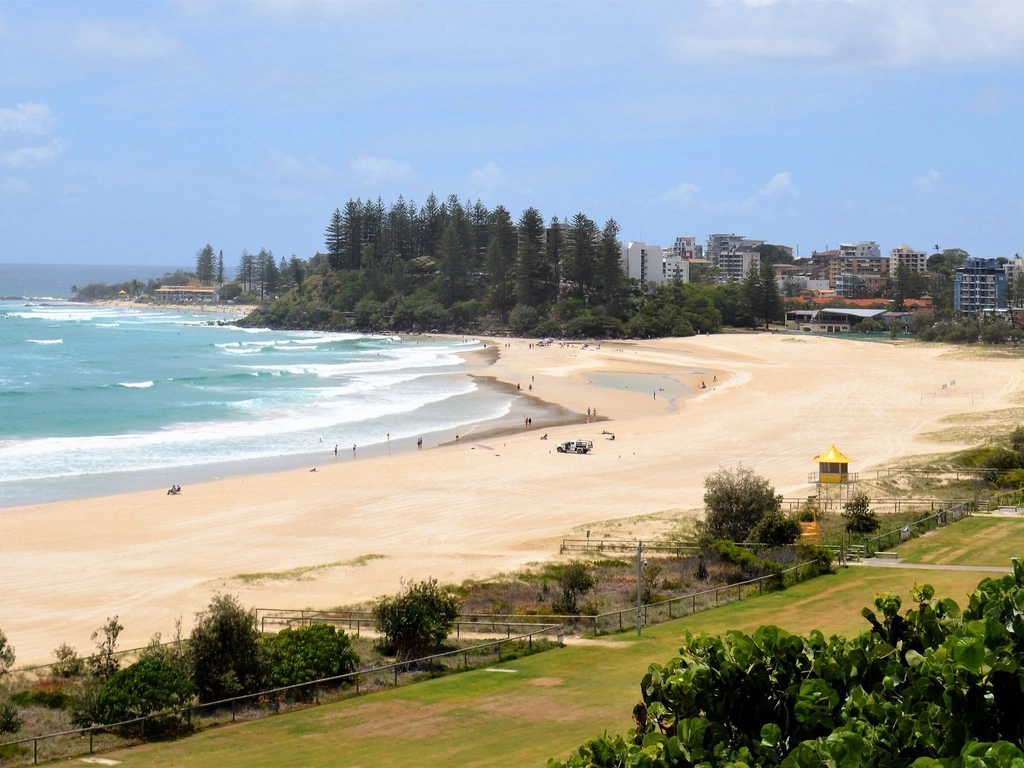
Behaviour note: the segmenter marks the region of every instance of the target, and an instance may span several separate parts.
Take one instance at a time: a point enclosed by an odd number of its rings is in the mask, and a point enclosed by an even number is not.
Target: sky
[[[903,242],[921,250],[961,247],[978,256],[1011,256],[1024,246],[1024,1],[784,0],[677,0],[673,2],[488,2],[247,0],[162,0],[103,2],[0,2],[0,263],[189,264],[208,242],[232,264],[243,249],[307,258],[320,249],[331,212],[351,198],[424,200],[430,192],[506,206],[515,216],[532,204],[547,218],[584,212],[600,224],[614,216],[625,239],[669,246],[676,236],[735,233],[799,248],[800,256],[850,241],[876,240],[885,252]]]

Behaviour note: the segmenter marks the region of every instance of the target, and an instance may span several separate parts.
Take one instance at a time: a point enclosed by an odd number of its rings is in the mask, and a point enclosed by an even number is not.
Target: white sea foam
[[[155,382],[151,381],[135,382],[119,382],[118,385],[125,388],[136,389],[146,389],[151,388]]]
[[[42,340],[32,339],[25,340],[29,343],[44,345],[49,345],[62,344],[64,340],[60,339],[46,339]]]

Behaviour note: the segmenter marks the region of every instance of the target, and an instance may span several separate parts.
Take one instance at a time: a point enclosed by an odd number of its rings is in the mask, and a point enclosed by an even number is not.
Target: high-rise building
[[[880,248],[877,242],[871,241],[864,241],[857,243],[841,243],[839,249],[841,258],[873,259],[877,259],[881,258]]]
[[[927,270],[927,253],[916,251],[908,245],[904,244],[892,249],[889,256],[889,271],[891,276],[895,276],[901,265],[906,265],[912,272],[923,273]]]
[[[974,313],[985,310],[1006,309],[1007,272],[996,259],[970,257],[956,270],[954,284],[954,308],[965,313]]]
[[[690,260],[703,258],[703,246],[697,242],[695,237],[689,237],[681,236],[676,238],[671,248],[671,255],[678,258]]]
[[[720,253],[718,265],[726,281],[742,281],[751,264],[760,265],[760,254],[756,248],[734,248]]]
[[[620,258],[623,271],[628,278],[664,284],[665,278],[663,267],[663,252],[661,246],[632,241],[621,246]]]
[[[741,235],[729,234],[713,234],[708,236],[705,257],[714,264],[720,266],[719,261],[722,254],[730,251],[745,250],[756,250],[758,246],[763,245],[765,241],[761,240],[751,240]]]
[[[673,253],[665,256],[663,260],[663,265],[664,283],[674,279],[686,283],[690,281],[690,266],[692,259],[678,256]]]

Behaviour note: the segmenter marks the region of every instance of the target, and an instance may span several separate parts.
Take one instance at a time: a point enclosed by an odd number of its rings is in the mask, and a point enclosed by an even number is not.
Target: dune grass
[[[905,562],[944,565],[968,565],[1009,567],[1011,556],[1024,557],[1024,519],[1015,518],[974,516],[949,526],[925,534],[900,546],[898,550],[900,559]]]
[[[623,732],[631,726],[630,713],[638,698],[638,684],[650,662],[663,662],[675,655],[685,631],[723,632],[735,628],[749,631],[768,622],[802,634],[815,627],[828,633],[854,634],[867,626],[859,611],[880,591],[896,591],[909,603],[909,589],[916,583],[932,583],[939,596],[949,596],[961,603],[985,573],[851,568],[777,592],[643,630],[640,640],[631,632],[504,663],[498,668],[515,670],[514,674],[474,671],[258,721],[213,729],[176,742],[150,744],[105,755],[127,766],[326,766],[543,766],[549,757],[568,755],[579,743],[606,730]]]
[[[247,585],[269,581],[277,581],[298,580],[313,574],[340,567],[355,567],[364,566],[373,560],[384,559],[384,555],[371,553],[348,560],[310,566],[299,567],[283,571],[262,572],[237,575],[231,578]]]

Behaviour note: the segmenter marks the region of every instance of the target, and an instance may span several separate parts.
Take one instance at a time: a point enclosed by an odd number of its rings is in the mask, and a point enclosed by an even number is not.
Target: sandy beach
[[[956,446],[929,442],[920,435],[942,427],[943,416],[1019,407],[1024,386],[1022,360],[978,350],[766,334],[725,334],[672,340],[531,348],[529,342],[497,340],[498,360],[475,371],[533,394],[582,415],[595,408],[602,421],[548,428],[548,441],[536,430],[477,438],[472,432],[437,448],[334,462],[327,453],[315,474],[307,469],[233,478],[187,487],[177,497],[158,491],[0,510],[0,624],[24,664],[48,662],[53,648],[64,641],[88,653],[90,632],[115,613],[125,626],[121,647],[143,645],[155,631],[170,633],[179,615],[187,628],[215,591],[233,592],[248,606],[329,608],[396,591],[401,579],[432,577],[452,582],[485,577],[557,555],[559,542],[600,521],[700,508],[704,475],[724,465],[749,464],[787,495],[807,494],[813,456],[834,444],[855,460],[851,469],[864,473],[910,455],[950,450]],[[557,455],[555,442],[578,437],[594,440],[593,455]],[[240,579],[240,575],[288,572],[289,578]],[[955,379],[956,395],[940,388]]]

